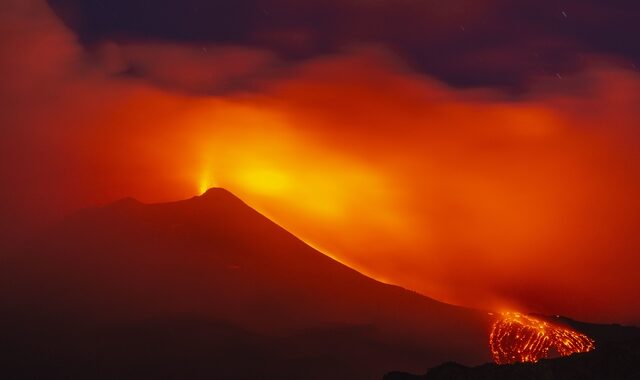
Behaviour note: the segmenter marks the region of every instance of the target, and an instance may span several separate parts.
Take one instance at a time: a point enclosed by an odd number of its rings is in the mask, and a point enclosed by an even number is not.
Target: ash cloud
[[[458,87],[492,86],[520,93],[528,89],[532,80],[541,75],[566,76],[586,68],[585,55],[612,55],[637,63],[640,58],[640,51],[632,36],[640,34],[637,18],[640,13],[640,5],[635,1],[565,0],[557,2],[528,0],[515,2],[504,0],[479,1],[457,0],[447,2],[415,0],[340,1],[244,0],[229,2],[198,0],[176,1],[162,0],[151,3],[143,0],[117,0],[106,2],[95,0],[49,0],[53,7],[76,32],[85,46],[91,46],[106,40],[133,41],[171,41],[244,46],[274,52],[284,60],[297,61],[340,52],[351,46],[361,44],[381,44],[401,57],[414,69]]]
[[[76,209],[131,196],[148,202],[192,197],[204,165],[216,170],[221,183],[303,238],[325,248],[365,272],[449,302],[482,307],[512,306],[528,310],[572,315],[593,320],[638,320],[636,269],[639,264],[636,228],[640,221],[637,125],[640,81],[632,65],[636,53],[626,41],[604,46],[573,29],[558,40],[523,23],[513,39],[497,21],[511,23],[512,7],[501,3],[452,2],[391,8],[390,2],[343,2],[330,7],[274,2],[264,9],[249,1],[221,6],[187,2],[179,11],[162,1],[147,15],[142,2],[105,2],[102,10],[96,3],[54,2],[54,8],[68,21],[64,25],[44,2],[16,0],[2,2],[0,59],[2,111],[0,115],[3,241],[21,234],[29,237],[34,229]],[[581,14],[597,15],[603,2],[567,3],[567,19],[611,29],[610,35],[637,27],[615,12],[633,14],[634,4],[624,3],[600,19],[579,18]],[[272,166],[282,185],[257,192],[252,186],[272,170],[252,171],[254,162]],[[537,9],[560,24],[560,9],[524,4],[520,11],[538,18]],[[554,50],[543,69],[528,60],[529,49]],[[303,201],[320,196],[331,212],[320,214]],[[366,24],[353,27],[341,18],[355,20],[355,10],[372,13]],[[487,22],[475,44],[460,36]],[[528,90],[515,97],[501,88],[524,85]],[[277,21],[260,21],[268,12]],[[568,67],[557,73],[556,60]],[[459,83],[475,86],[460,90]]]

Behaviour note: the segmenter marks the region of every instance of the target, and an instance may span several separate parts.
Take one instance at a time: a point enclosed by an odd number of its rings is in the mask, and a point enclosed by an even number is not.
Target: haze
[[[0,5],[0,94],[1,218],[4,243],[30,237],[34,231],[73,211],[131,196],[145,202],[183,199],[203,192],[210,187],[224,187],[312,246],[363,273],[446,302],[489,310],[513,309],[567,315],[589,321],[639,322],[640,314],[637,279],[640,211],[639,133],[640,79],[633,55],[624,49],[603,49],[566,34],[552,42],[555,49],[575,54],[579,63],[560,72],[528,69],[529,62],[517,51],[485,51],[478,81],[463,81],[458,74],[440,71],[441,63],[416,65],[414,56],[398,53],[396,41],[359,38],[358,32],[338,48],[290,57],[269,45],[236,41],[225,43],[152,37],[119,38],[99,29],[95,35],[68,27],[43,0],[9,0]],[[487,2],[460,15],[450,14],[458,34],[495,12],[501,2]],[[443,35],[455,33],[440,24],[421,32],[447,45]],[[505,65],[526,68],[516,72],[500,71]]]

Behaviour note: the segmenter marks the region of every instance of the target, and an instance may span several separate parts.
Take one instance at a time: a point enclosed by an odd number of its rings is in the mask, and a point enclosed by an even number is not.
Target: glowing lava
[[[549,358],[551,348],[563,357],[576,353],[589,351],[595,348],[594,341],[587,336],[563,326],[557,325],[516,312],[505,312],[493,325],[490,337],[490,347],[495,362],[499,364],[507,364],[517,362],[536,362],[543,358]]]

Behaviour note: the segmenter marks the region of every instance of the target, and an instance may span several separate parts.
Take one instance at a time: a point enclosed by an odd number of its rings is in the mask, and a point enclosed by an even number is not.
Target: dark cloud
[[[516,2],[503,0],[485,1],[457,0],[448,1],[412,0],[314,0],[310,1],[278,0],[246,0],[224,1],[190,0],[181,1],[163,0],[49,0],[56,11],[76,32],[85,46],[92,46],[105,40],[128,41],[166,41],[246,46],[271,51],[283,59],[296,60],[332,53],[356,44],[373,43],[385,45],[414,68],[458,86],[498,86],[519,90],[527,88],[533,76],[565,76],[582,68],[583,55],[616,55],[632,63],[640,58],[640,47],[632,36],[640,35],[640,25],[636,21],[640,13],[640,3],[633,1],[576,0],[546,1],[525,0]]]
[[[280,62],[269,51],[232,46],[218,46],[158,43],[136,44],[122,44],[106,43],[97,49],[95,62],[109,73],[116,76],[150,81],[155,85],[171,91],[181,91],[194,94],[209,95],[220,95],[232,93],[236,91],[259,90],[260,85],[280,72]]]

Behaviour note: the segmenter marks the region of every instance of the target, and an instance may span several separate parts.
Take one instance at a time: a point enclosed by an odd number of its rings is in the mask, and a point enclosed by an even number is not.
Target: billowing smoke
[[[147,202],[187,198],[210,186],[224,186],[304,240],[361,271],[445,301],[490,309],[515,307],[527,310],[567,314],[593,320],[639,320],[636,274],[640,238],[635,230],[640,218],[640,181],[637,132],[640,79],[627,63],[604,56],[589,56],[586,68],[572,75],[538,78],[530,91],[516,99],[490,88],[458,89],[415,71],[382,44],[356,44],[339,52],[297,62],[284,61],[275,53],[251,47],[133,42],[106,42],[85,49],[42,1],[14,1],[2,3],[0,62],[2,111],[0,115],[2,231],[6,236],[23,236],[71,211],[131,195]]]

